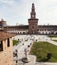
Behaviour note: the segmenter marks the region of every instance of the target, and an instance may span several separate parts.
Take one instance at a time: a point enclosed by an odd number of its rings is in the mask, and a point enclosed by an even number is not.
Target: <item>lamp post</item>
[[[27,58],[27,49],[25,47],[24,52],[25,52],[24,55],[25,53],[25,58]]]

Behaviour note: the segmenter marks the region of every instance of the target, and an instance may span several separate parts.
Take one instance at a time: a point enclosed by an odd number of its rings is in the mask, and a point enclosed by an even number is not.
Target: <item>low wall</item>
[[[57,63],[53,63],[47,62],[36,62],[36,64],[34,65],[57,65]]]

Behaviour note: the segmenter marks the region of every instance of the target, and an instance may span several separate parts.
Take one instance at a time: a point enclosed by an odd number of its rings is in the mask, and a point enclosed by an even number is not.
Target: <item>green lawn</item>
[[[49,37],[53,38],[57,38],[57,35],[49,35]]]
[[[17,40],[13,40],[13,46],[18,44],[18,41]]]
[[[35,61],[40,62],[57,62],[57,46],[54,45],[47,42],[34,42],[34,43],[31,49],[30,54],[35,55],[37,58],[37,60]]]

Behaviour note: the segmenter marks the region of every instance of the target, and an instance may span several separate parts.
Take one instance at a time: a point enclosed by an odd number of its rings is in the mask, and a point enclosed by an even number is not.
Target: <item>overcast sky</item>
[[[39,25],[43,25],[46,24],[47,25],[48,24],[53,25],[57,25],[57,0],[0,0],[0,19],[3,18],[6,22],[7,20],[7,24],[10,25],[23,24],[28,24],[28,18],[30,18],[30,13],[32,4],[34,1],[36,12],[36,17],[39,18],[39,22],[38,23]]]

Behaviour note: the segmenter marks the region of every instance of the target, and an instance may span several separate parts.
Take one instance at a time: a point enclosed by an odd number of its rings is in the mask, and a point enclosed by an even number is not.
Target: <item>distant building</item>
[[[0,27],[4,27],[8,25],[6,25],[6,20],[5,22],[2,18],[0,22]]]
[[[57,34],[57,25],[39,25],[38,22],[39,19],[36,18],[36,15],[34,3],[32,3],[32,7],[30,15],[31,16],[29,20],[28,18],[28,25],[22,25],[10,26],[6,26],[5,21],[2,23],[2,28],[0,29],[10,33],[21,34]],[[1,28],[1,24],[0,22],[0,26]],[[4,20],[0,21],[1,22]]]
[[[3,32],[0,32],[0,65],[14,65],[13,62],[13,46],[12,37],[15,35],[7,33]]]
[[[3,31],[5,26],[8,26],[6,25],[6,21],[2,20],[4,19],[1,19],[0,24],[0,31]]]

